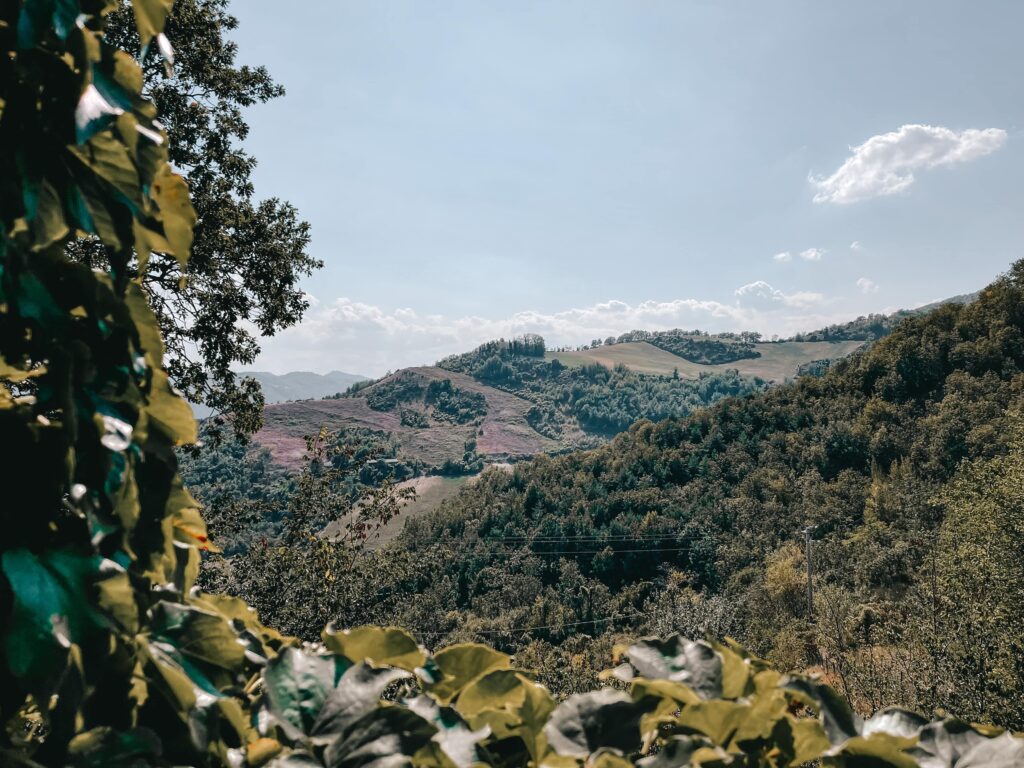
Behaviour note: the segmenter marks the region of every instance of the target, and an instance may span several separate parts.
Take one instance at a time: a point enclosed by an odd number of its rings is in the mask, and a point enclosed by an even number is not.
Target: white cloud
[[[880,287],[873,281],[865,277],[861,277],[856,281],[856,285],[861,292],[865,294],[877,293]]]
[[[779,307],[800,308],[805,308],[813,306],[822,302],[824,298],[820,293],[802,292],[786,294],[761,279],[736,289],[734,293],[741,306],[763,309],[774,309]]]
[[[410,308],[387,311],[379,307],[345,298],[312,306],[301,324],[261,341],[264,350],[253,369],[277,371],[310,370],[323,372],[336,369],[373,376],[406,366],[432,364],[446,355],[467,351],[488,340],[534,332],[544,336],[549,346],[574,345],[636,329],[700,328],[712,331],[750,330],[787,335],[836,322],[842,317],[821,312],[826,298],[815,292],[786,293],[761,280],[738,288],[731,302],[687,298],[668,301],[645,301],[634,304],[616,300],[555,312],[524,311],[496,319],[472,316],[458,317],[421,313]]]
[[[784,263],[792,261],[792,253],[787,251],[778,253],[773,256],[773,260],[777,262]]]
[[[820,261],[827,251],[819,248],[809,248],[799,253],[801,258],[807,261]]]
[[[871,137],[861,145],[851,148],[852,154],[832,175],[825,178],[811,177],[811,181],[818,188],[813,201],[846,204],[902,192],[915,182],[914,171],[952,165],[970,161],[992,153],[1002,147],[1007,137],[1006,131],[998,128],[955,130],[939,126],[904,125],[899,130]]]
[[[859,240],[854,240],[856,241],[851,242],[850,247],[849,245],[850,250],[855,251],[863,251],[863,246]]]

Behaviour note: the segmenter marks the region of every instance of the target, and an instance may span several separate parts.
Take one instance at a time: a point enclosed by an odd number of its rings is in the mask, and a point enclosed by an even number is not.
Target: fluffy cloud
[[[799,253],[801,258],[807,261],[820,261],[826,252],[824,249],[816,248],[809,248]]]
[[[849,249],[853,251],[858,252],[863,250],[863,246],[860,241],[856,240],[850,243]]]
[[[646,301],[635,304],[614,300],[552,313],[525,311],[497,319],[470,316],[455,318],[407,309],[389,310],[344,298],[332,302],[322,301],[310,309],[304,322],[262,342],[264,351],[254,368],[276,371],[311,370],[323,372],[336,369],[373,376],[405,366],[430,364],[447,355],[469,350],[487,340],[533,332],[542,334],[550,346],[574,345],[636,329],[661,330],[679,327],[723,331],[754,330],[785,335],[835,322],[841,318],[820,312],[825,300],[821,294],[808,292],[786,293],[761,280],[736,289],[732,302],[688,298],[669,301]]]
[[[759,280],[737,288],[734,293],[741,307],[750,307],[765,310],[776,309],[780,307],[799,308],[807,308],[822,302],[824,297],[819,293],[802,292],[787,294],[775,288],[763,280]]]
[[[790,262],[792,259],[792,253],[787,251],[778,253],[773,256],[773,260],[777,262],[782,263]]]
[[[880,287],[873,281],[865,277],[861,277],[856,282],[856,286],[862,293],[866,294],[877,293]]]
[[[914,171],[946,166],[970,161],[992,153],[1002,147],[1007,137],[1006,131],[997,128],[969,129],[959,132],[940,126],[904,125],[899,130],[874,136],[852,150],[852,155],[830,177],[810,179],[817,188],[814,202],[846,204],[902,192],[915,182]]]

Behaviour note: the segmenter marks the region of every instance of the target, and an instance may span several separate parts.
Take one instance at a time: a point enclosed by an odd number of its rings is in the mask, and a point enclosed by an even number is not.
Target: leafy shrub
[[[416,428],[425,428],[430,426],[430,422],[426,414],[422,411],[411,408],[403,408],[400,412],[400,421],[401,425]]]
[[[457,424],[463,424],[468,423],[487,414],[487,402],[485,397],[482,393],[465,390],[454,386],[450,379],[432,380],[427,388],[424,401],[426,405],[432,407],[432,415],[436,420],[453,422]]]
[[[366,397],[367,403],[371,409],[379,411],[393,411],[401,404],[421,400],[425,390],[422,377],[410,371],[404,371],[389,378],[376,383],[367,392]]]

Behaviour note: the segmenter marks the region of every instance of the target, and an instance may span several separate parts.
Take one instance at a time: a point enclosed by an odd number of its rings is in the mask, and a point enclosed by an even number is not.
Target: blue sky
[[[264,64],[289,92],[285,98],[249,111],[258,195],[288,198],[313,225],[312,252],[327,264],[306,286],[316,303],[301,326],[267,342],[257,367],[276,371],[340,369],[372,374],[462,351],[492,336],[537,329],[553,344],[572,344],[635,328],[693,327],[786,334],[865,313],[910,306],[979,288],[1024,253],[1024,51],[1019,43],[1024,4],[1009,0],[985,2],[712,2],[637,0],[420,2],[309,0],[283,7],[268,0],[235,0],[241,61]]]

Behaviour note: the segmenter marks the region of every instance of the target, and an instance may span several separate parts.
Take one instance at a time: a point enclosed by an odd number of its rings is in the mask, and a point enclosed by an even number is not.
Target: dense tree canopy
[[[314,636],[323,617],[354,623],[398,618],[428,641],[479,639],[531,657],[548,683],[569,693],[595,681],[600,662],[584,663],[567,676],[565,666],[598,657],[628,630],[736,636],[786,668],[824,668],[853,706],[868,713],[893,701],[1021,725],[1013,698],[1024,677],[1008,660],[1007,635],[984,623],[986,616],[1006,616],[1015,594],[1002,570],[1017,557],[1003,532],[981,541],[1003,542],[1003,554],[957,571],[953,542],[968,538],[962,516],[992,503],[965,494],[958,470],[964,460],[1000,462],[998,471],[1012,479],[1024,458],[1010,448],[1024,391],[1024,265],[1018,264],[971,304],[943,306],[924,316],[906,318],[890,335],[822,374],[745,397],[732,397],[683,418],[637,424],[603,448],[519,464],[510,472],[485,472],[479,482],[430,516],[409,520],[402,540],[386,551],[364,554],[345,585],[312,600],[278,600],[244,577],[248,564],[224,562],[218,574],[300,635]],[[502,386],[545,392],[555,379],[535,373],[551,363],[501,354],[513,377]],[[814,525],[817,623],[808,623],[802,529]],[[982,625],[1000,649],[980,658],[961,643]],[[962,613],[956,606],[984,584],[998,585],[976,611]],[[1006,497],[1007,516],[984,512],[987,527],[1010,524],[1015,502]],[[482,355],[445,360],[445,365],[472,371]],[[999,675],[998,691],[977,682]]]
[[[257,382],[237,379],[230,369],[253,362],[259,351],[257,335],[268,336],[297,322],[309,304],[298,282],[322,264],[308,255],[309,227],[290,204],[275,198],[258,200],[250,177],[257,161],[241,147],[249,131],[243,110],[285,94],[264,68],[237,65],[237,46],[228,38],[239,22],[228,10],[228,0],[178,0],[167,20],[166,35],[172,41],[182,41],[170,71],[155,45],[142,57],[130,7],[123,3],[107,19],[106,40],[142,60],[145,93],[156,104],[161,122],[168,128],[168,159],[186,178],[197,217],[188,276],[183,280],[173,261],[156,256],[143,276],[143,284],[159,319],[167,351],[167,368],[177,387],[191,400],[217,412],[233,414],[232,425],[240,433],[252,433],[260,424],[263,401]],[[96,239],[72,244],[73,256],[89,263],[102,263],[102,248]]]

